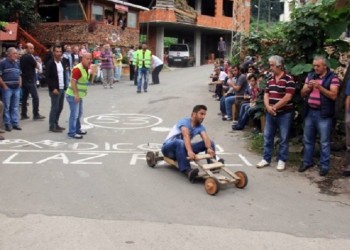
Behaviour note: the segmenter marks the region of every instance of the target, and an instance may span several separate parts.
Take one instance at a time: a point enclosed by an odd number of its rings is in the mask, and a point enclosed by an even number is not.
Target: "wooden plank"
[[[167,157],[164,157],[164,161],[173,166],[177,167],[177,163],[172,159]]]
[[[174,11],[179,14],[190,18],[193,19],[194,19],[198,16],[196,14],[192,14],[176,8],[175,7]]]
[[[202,168],[205,170],[209,170],[217,168],[222,168],[224,165],[220,162],[214,162],[216,163],[207,164],[203,164]]]
[[[212,158],[210,154],[198,154],[197,156],[196,154],[195,160],[199,160],[208,159]]]

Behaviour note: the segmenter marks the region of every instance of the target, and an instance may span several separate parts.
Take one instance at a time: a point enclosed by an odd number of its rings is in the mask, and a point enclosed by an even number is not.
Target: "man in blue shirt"
[[[10,131],[13,129],[18,130],[22,130],[19,126],[18,122],[19,122],[18,110],[19,106],[20,90],[22,84],[21,77],[21,72],[19,64],[17,60],[18,54],[17,50],[13,47],[10,47],[7,51],[7,58],[0,62],[0,85],[2,89],[2,94],[4,105],[4,119],[5,127],[6,131]]]
[[[203,105],[196,105],[193,109],[192,113],[190,118],[184,118],[177,122],[172,129],[165,140],[161,149],[164,156],[172,159],[178,162],[179,171],[186,174],[191,182],[198,174],[198,169],[191,169],[190,165],[190,161],[195,159],[195,155],[201,152],[205,151],[213,157],[215,156],[215,146],[214,142],[210,140],[202,123],[206,115],[207,107]],[[202,141],[191,143],[191,140],[197,135],[201,135]]]
[[[345,116],[346,136],[346,145],[347,147],[344,168],[343,176],[349,177],[350,175],[350,79],[348,79],[346,87],[346,93],[345,91],[346,96],[345,107]]]

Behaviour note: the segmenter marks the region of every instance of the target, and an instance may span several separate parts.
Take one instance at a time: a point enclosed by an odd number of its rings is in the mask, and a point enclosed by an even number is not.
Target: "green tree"
[[[0,20],[8,22],[12,22],[14,21],[19,22],[20,26],[24,28],[30,27],[34,25],[40,20],[40,17],[35,8],[36,1],[34,0],[2,0],[0,4]]]

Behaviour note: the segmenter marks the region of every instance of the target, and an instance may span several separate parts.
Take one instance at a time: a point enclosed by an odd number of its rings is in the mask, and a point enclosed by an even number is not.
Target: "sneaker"
[[[190,182],[193,182],[196,177],[198,176],[199,171],[196,167],[196,169],[190,169],[186,171],[187,176]]]
[[[0,140],[4,140],[6,139],[2,136],[0,136]]]
[[[143,91],[147,93],[148,92],[146,88],[145,90]]]
[[[280,160],[279,160],[277,165],[276,168],[278,171],[284,171],[286,166],[286,163],[284,161]]]
[[[86,135],[87,133],[88,132],[84,130],[80,130],[80,131],[76,133],[79,135]]]
[[[226,115],[221,119],[224,121],[232,121],[232,117]]]
[[[232,125],[232,130],[243,130],[243,128],[242,128],[237,125]]]
[[[142,91],[137,91],[138,94],[142,93],[140,92]]]
[[[83,136],[78,134],[76,134],[72,136],[68,135],[69,138],[74,139],[83,139]]]
[[[110,89],[113,89],[113,87],[114,86],[110,85]]]
[[[271,164],[264,159],[262,160],[258,163],[256,165],[257,168],[262,168],[267,167]]]

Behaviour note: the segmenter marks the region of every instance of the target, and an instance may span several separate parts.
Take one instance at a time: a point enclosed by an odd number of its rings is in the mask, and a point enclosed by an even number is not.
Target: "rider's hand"
[[[189,161],[190,160],[195,160],[195,153],[193,151],[189,151],[188,154]]]
[[[209,148],[208,147],[207,152],[211,157],[214,157],[215,155],[215,151],[211,148]]]

